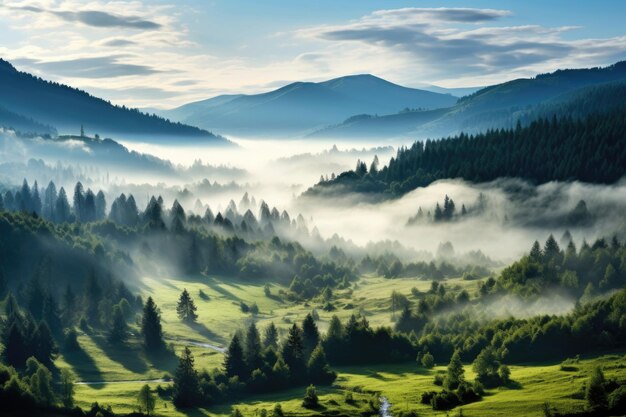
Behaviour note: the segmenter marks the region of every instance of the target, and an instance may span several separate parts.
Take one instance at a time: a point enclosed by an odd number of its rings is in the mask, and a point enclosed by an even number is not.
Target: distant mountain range
[[[138,140],[156,143],[178,143],[189,142],[222,145],[231,144],[225,138],[196,127],[172,122],[156,115],[149,115],[134,109],[117,106],[78,89],[57,83],[46,81],[27,73],[18,71],[7,61],[0,59],[0,125],[32,133],[50,133],[56,130],[60,133],[79,132],[82,124],[91,134],[112,135],[128,140]]]
[[[462,98],[453,106],[446,109],[409,111],[386,115],[367,114],[348,118],[342,123],[324,128],[312,133],[309,137],[338,139],[347,138],[373,139],[390,138],[405,138],[420,139],[453,135],[461,132],[476,133],[492,128],[513,127],[518,120],[529,121],[537,117],[548,116],[555,114],[568,116],[567,108],[574,108],[583,115],[595,110],[610,110],[610,106],[620,106],[624,99],[619,97],[626,81],[626,60],[604,68],[578,69],[561,70],[527,79],[520,79],[484,88],[468,96]],[[587,96],[594,88],[602,88],[601,94],[595,94],[596,100],[592,103]],[[603,102],[608,97],[610,102]]]
[[[375,114],[386,114],[395,113],[404,109],[435,109],[453,106],[459,99],[452,95],[401,86],[368,74],[342,77],[319,83],[307,82],[296,82],[266,93],[251,95],[224,95],[209,99],[184,105],[175,109],[159,112],[162,116],[185,123],[233,135],[260,136],[277,136],[304,135],[328,125],[338,123],[351,116],[364,113]]]

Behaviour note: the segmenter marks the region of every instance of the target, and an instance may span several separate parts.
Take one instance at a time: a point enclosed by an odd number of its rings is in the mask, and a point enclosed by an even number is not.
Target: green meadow
[[[269,298],[264,292],[264,283],[201,276],[193,279],[163,279],[145,278],[142,283],[142,297],[152,296],[161,310],[164,332],[171,352],[155,357],[145,354],[137,337],[131,337],[126,348],[112,347],[104,335],[80,333],[78,340],[82,350],[69,356],[60,354],[55,363],[58,368],[69,368],[76,377],[76,404],[86,409],[94,402],[112,407],[114,412],[133,412],[136,408],[136,398],[140,387],[147,382],[152,388],[167,387],[178,361],[176,356],[184,346],[190,346],[195,358],[197,369],[210,369],[221,366],[224,356],[217,348],[223,348],[234,332],[254,319],[262,330],[272,320],[283,334],[292,323],[302,321],[305,315],[314,309],[318,312],[320,329],[324,331],[333,313],[344,319],[355,313],[363,314],[375,326],[393,324],[390,308],[391,291],[401,292],[411,299],[411,289],[427,291],[431,282],[410,278],[394,279],[366,276],[359,280],[354,289],[336,292],[335,311],[325,311],[316,303],[304,304],[285,301],[279,296],[280,286],[272,285]],[[176,410],[169,400],[158,396],[155,413],[162,416],[229,415],[235,406],[246,415],[259,415],[261,409],[271,410],[278,401],[288,415],[299,416],[319,415],[320,411],[352,415],[369,406],[369,402],[383,396],[392,403],[392,413],[415,411],[424,416],[458,415],[458,408],[447,412],[435,411],[419,402],[422,392],[442,389],[434,384],[434,375],[445,372],[445,364],[438,364],[434,369],[424,369],[414,362],[400,364],[336,368],[339,377],[331,387],[318,387],[322,408],[314,411],[301,407],[304,386],[273,394],[250,396],[240,403],[219,405],[208,409],[181,412]],[[603,366],[607,378],[623,378],[626,373],[626,359],[621,354],[570,360],[567,365],[556,363],[532,363],[510,367],[513,383],[507,387],[489,390],[481,401],[461,407],[464,416],[543,416],[543,407],[546,402],[560,411],[581,411],[584,407],[583,387],[593,367]],[[185,325],[176,316],[175,304],[184,287],[190,292],[198,308],[198,324]],[[466,290],[472,294],[477,288],[477,281],[446,280],[446,287],[453,291]],[[241,311],[240,302],[259,305],[259,313],[255,316]],[[465,364],[465,378],[472,381],[474,377],[470,364]],[[139,330],[136,322],[131,327],[134,334]],[[350,393],[354,401],[346,401],[346,393]],[[213,347],[200,346],[203,342]]]

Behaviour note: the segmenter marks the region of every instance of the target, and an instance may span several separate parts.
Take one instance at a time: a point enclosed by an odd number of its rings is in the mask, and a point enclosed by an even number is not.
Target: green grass
[[[194,279],[177,279],[159,280],[145,277],[142,296],[152,295],[161,310],[165,335],[177,354],[188,340],[225,346],[232,334],[255,319],[261,329],[272,320],[283,332],[294,322],[299,322],[315,307],[320,315],[319,327],[323,330],[334,313],[343,319],[362,311],[373,326],[392,325],[389,296],[395,290],[413,298],[409,291],[414,287],[423,292],[428,290],[431,282],[408,278],[391,280],[368,276],[361,279],[354,290],[338,291],[333,302],[337,308],[334,312],[322,311],[320,302],[294,303],[264,295],[263,284],[240,280],[198,277]],[[126,347],[112,347],[103,335],[81,334],[78,339],[83,352],[58,357],[56,367],[71,369],[79,381],[103,381],[107,383],[93,386],[76,385],[76,404],[86,409],[95,401],[111,406],[115,412],[134,412],[137,394],[144,380],[157,379],[173,373],[178,359],[172,354],[156,358],[144,354],[137,337],[131,339]],[[607,376],[626,380],[626,359],[620,356],[606,356],[582,360],[563,371],[559,364],[531,364],[524,366],[511,366],[512,378],[519,387],[490,390],[482,401],[462,407],[465,416],[542,416],[542,405],[547,401],[561,411],[581,410],[585,401],[574,398],[594,366],[603,365]],[[436,412],[418,402],[422,392],[441,389],[433,384],[433,375],[446,369],[440,366],[432,370],[420,369],[414,362],[405,364],[338,368],[339,377],[332,387],[319,388],[323,407],[354,415],[373,398],[383,394],[390,400],[395,411],[414,410],[425,416],[446,416],[444,412]],[[287,414],[295,416],[319,416],[319,411],[306,410],[300,406],[305,387],[301,387],[275,394],[252,396],[236,405],[247,416],[255,415],[262,407],[270,411],[276,402],[280,402]],[[175,313],[176,302],[183,288],[187,288],[198,306],[198,325],[190,326],[180,322]],[[232,403],[184,413],[176,411],[170,402],[158,399],[156,414],[165,416],[204,415],[228,415],[232,410]],[[191,346],[198,369],[210,369],[222,365],[223,355],[213,350]],[[472,293],[476,291],[476,281],[454,280],[447,281],[447,288],[455,293],[465,288]],[[261,311],[256,318],[242,312],[238,304],[243,301],[249,304],[256,302]],[[347,391],[353,392],[356,404],[346,404],[344,397]],[[466,378],[473,379],[471,368],[466,366]],[[209,297],[207,301],[198,296],[200,289]],[[272,293],[276,295],[281,287],[272,285]],[[132,324],[133,331],[137,332],[137,324]],[[158,383],[150,383],[154,389]]]

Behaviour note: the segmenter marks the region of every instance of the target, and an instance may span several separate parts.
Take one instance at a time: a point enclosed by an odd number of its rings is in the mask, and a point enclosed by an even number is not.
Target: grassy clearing
[[[354,415],[367,406],[368,401],[380,395],[386,396],[392,404],[392,412],[415,410],[422,416],[447,416],[446,412],[434,411],[429,407],[419,403],[421,392],[441,389],[433,384],[433,378],[436,373],[446,371],[443,365],[427,371],[411,363],[403,364],[360,367],[347,367],[338,369],[340,377],[332,387],[323,387],[318,390],[323,409],[313,411],[304,409],[301,405],[304,388],[297,388],[276,394],[253,396],[240,403],[216,406],[208,410],[201,409],[183,413],[175,410],[171,404],[159,399],[157,403],[157,414],[165,416],[201,415],[224,416],[231,414],[233,407],[237,407],[247,416],[257,415],[261,409],[271,410],[278,401],[289,416],[314,416],[325,410]],[[618,355],[608,355],[596,358],[586,359],[562,369],[560,364],[533,364],[511,367],[514,383],[512,387],[489,390],[482,401],[462,407],[464,416],[476,417],[505,416],[543,416],[542,407],[546,401],[561,411],[581,411],[584,406],[584,400],[577,398],[594,366],[602,366],[607,378],[626,379],[626,357]],[[86,407],[94,401],[112,406],[115,411],[132,411],[135,406],[136,394],[142,384],[134,382],[109,384],[100,388],[80,386],[76,389],[80,405]],[[344,395],[351,391],[355,402],[351,404],[346,403]],[[466,379],[473,379],[471,368],[466,365]],[[453,417],[459,410],[453,410],[447,413]]]
[[[299,304],[264,295],[263,284],[239,280],[199,277],[194,280],[145,278],[143,296],[152,295],[162,312],[164,331],[175,352],[180,352],[187,340],[225,346],[235,330],[242,328],[252,319],[262,328],[272,320],[283,332],[294,322],[299,322],[315,307],[320,315],[319,327],[324,330],[333,313],[344,319],[358,312],[364,313],[373,325],[391,325],[390,294],[395,290],[413,298],[410,289],[414,287],[423,292],[428,290],[431,282],[408,278],[388,280],[378,277],[363,277],[352,291],[338,291],[334,303],[337,308],[334,312],[322,311],[319,303]],[[158,379],[173,372],[177,363],[175,355],[155,358],[145,355],[137,338],[133,338],[127,348],[115,348],[108,344],[103,336],[81,334],[78,340],[84,351],[72,355],[58,357],[56,367],[72,369],[80,381],[107,381],[98,385],[78,385],[76,391],[77,405],[87,407],[95,401],[109,405],[117,412],[129,412],[135,410],[136,396],[144,380]],[[562,411],[583,409],[584,401],[576,398],[593,366],[602,365],[608,378],[626,379],[626,359],[620,356],[585,359],[562,370],[560,364],[533,364],[511,367],[512,377],[517,386],[489,391],[482,401],[462,407],[464,415],[480,417],[521,415],[528,416],[542,416],[542,405],[547,401]],[[425,371],[414,363],[407,364],[338,368],[339,377],[333,386],[319,389],[323,407],[351,415],[368,406],[368,401],[382,394],[389,399],[395,411],[414,410],[425,416],[445,416],[446,412],[436,412],[418,402],[422,392],[441,389],[433,384],[434,373],[445,371],[445,366]],[[287,414],[295,416],[314,416],[325,410],[310,411],[301,407],[304,386],[276,394],[247,397],[245,401],[235,405],[247,416],[258,415],[260,408],[271,410],[279,401]],[[181,323],[176,316],[175,305],[182,289],[187,288],[198,306],[199,324],[191,326]],[[158,399],[156,414],[166,416],[230,415],[233,405],[220,405],[207,410],[196,410],[184,413],[176,411],[170,402]],[[221,365],[224,355],[211,349],[191,346],[198,369],[210,369]],[[476,282],[454,279],[447,282],[448,289],[455,292],[465,289],[473,293],[477,287]],[[241,312],[239,302],[256,303],[261,311],[257,317]],[[351,391],[356,403],[346,404],[345,393]],[[473,379],[471,368],[466,366],[466,378]],[[273,284],[272,293],[277,294],[281,287]],[[200,295],[200,289],[207,295],[204,299]],[[133,323],[132,330],[137,333],[137,326]],[[158,383],[150,383],[154,389]],[[165,387],[169,382],[160,382]]]

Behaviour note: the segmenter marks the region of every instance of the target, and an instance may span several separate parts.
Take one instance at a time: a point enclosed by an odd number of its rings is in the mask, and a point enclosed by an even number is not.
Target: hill
[[[21,116],[26,119],[34,119],[40,124],[53,126],[61,132],[77,132],[83,124],[89,132],[102,134],[122,136],[126,139],[160,143],[167,142],[177,143],[185,141],[198,141],[209,144],[223,145],[231,143],[226,139],[199,128],[170,121],[158,116],[145,114],[135,109],[114,105],[102,99],[93,96],[84,91],[61,84],[44,80],[27,73],[19,71],[8,62],[0,58],[0,106],[7,111]]]
[[[166,118],[232,134],[248,134],[258,136],[271,134],[286,135],[306,133],[329,124],[338,123],[350,116],[363,113],[376,114],[385,114],[394,113],[406,108],[413,109],[432,109],[452,106],[458,99],[451,95],[404,87],[371,75],[367,74],[342,77],[319,83],[307,82],[296,82],[266,93],[251,95],[225,95],[185,105],[172,110],[161,112]]]
[[[359,137],[363,136],[376,138],[407,137],[420,139],[429,137],[454,135],[462,132],[469,133],[477,133],[492,128],[507,128],[515,126],[516,122],[530,113],[537,112],[538,106],[552,105],[552,113],[556,110],[553,105],[556,103],[562,104],[587,88],[626,81],[626,60],[604,68],[577,69],[561,70],[527,79],[520,79],[484,88],[468,96],[461,98],[456,105],[441,112],[434,112],[421,110],[388,115],[363,117],[356,119],[351,118],[338,125],[329,126],[314,133],[310,137],[342,138]]]
[[[504,177],[522,178],[537,183],[576,180],[593,183],[613,183],[621,179],[626,173],[626,148],[622,145],[626,139],[626,114],[623,110],[602,114],[593,114],[581,120],[566,118],[540,119],[523,128],[520,123],[513,129],[498,129],[475,135],[462,134],[451,138],[414,143],[410,148],[402,148],[386,167],[369,171],[364,162],[358,162],[356,170],[344,172],[331,181],[322,181],[304,194],[311,196],[335,196],[349,191],[372,193],[390,196],[400,196],[418,187],[422,187],[441,179],[461,178],[469,181],[485,182]]]

